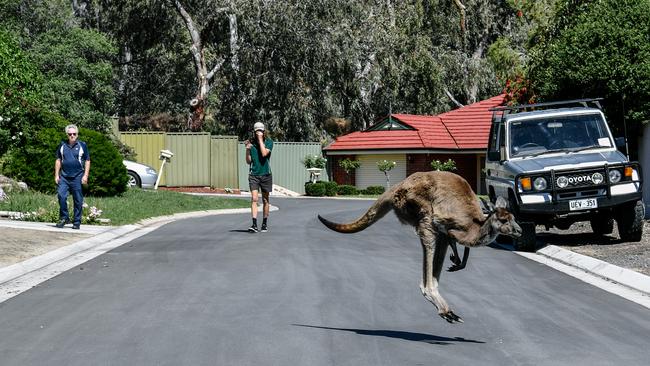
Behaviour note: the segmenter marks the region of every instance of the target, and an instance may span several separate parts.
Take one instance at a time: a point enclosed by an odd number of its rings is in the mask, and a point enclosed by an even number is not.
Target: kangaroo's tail
[[[319,220],[327,227],[332,230],[342,233],[355,233],[364,230],[387,214],[392,208],[392,193],[389,191],[381,195],[374,204],[370,207],[366,213],[356,220],[349,223],[335,223],[324,218],[318,215]]]

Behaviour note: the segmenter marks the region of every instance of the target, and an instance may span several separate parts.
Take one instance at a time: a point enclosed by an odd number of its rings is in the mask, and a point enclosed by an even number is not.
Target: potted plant
[[[305,167],[310,174],[310,181],[315,183],[322,169],[324,169],[326,165],[327,159],[321,156],[308,154],[303,158],[302,162]]]

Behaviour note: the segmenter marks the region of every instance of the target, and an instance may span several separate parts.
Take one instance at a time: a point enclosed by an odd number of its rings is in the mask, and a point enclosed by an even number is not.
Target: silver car
[[[129,179],[127,185],[131,188],[135,187],[142,188],[154,188],[158,175],[155,169],[147,165],[127,160],[123,160],[123,164],[126,166]]]

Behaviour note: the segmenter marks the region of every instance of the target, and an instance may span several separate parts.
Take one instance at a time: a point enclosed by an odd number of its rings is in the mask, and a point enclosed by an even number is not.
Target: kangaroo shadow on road
[[[484,344],[484,341],[470,340],[460,337],[451,338],[427,334],[402,331],[398,331],[377,329],[373,330],[367,329],[341,328],[328,327],[299,324],[291,324],[294,326],[338,331],[353,332],[362,335],[383,337],[407,340],[439,345],[448,345],[461,342]]]

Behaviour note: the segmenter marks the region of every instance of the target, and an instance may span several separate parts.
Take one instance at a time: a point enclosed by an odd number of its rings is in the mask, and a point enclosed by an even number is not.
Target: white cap
[[[265,127],[263,123],[259,122],[258,122],[254,124],[254,131],[258,131],[259,130],[264,131],[265,129]]]

